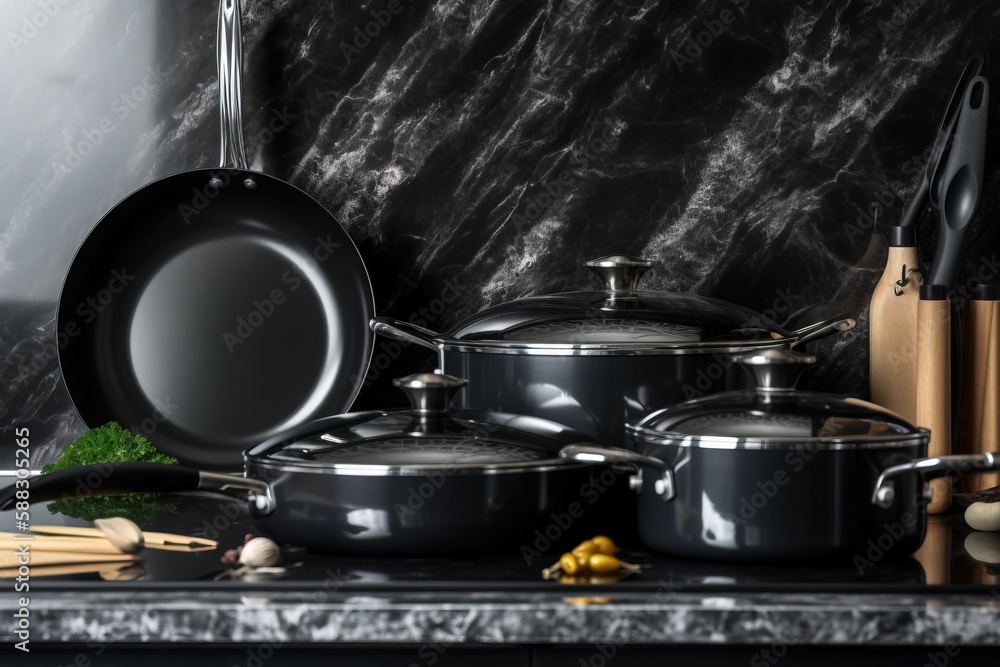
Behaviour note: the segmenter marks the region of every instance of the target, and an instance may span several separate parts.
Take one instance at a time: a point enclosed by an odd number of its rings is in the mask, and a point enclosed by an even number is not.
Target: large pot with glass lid
[[[411,401],[412,409],[357,412],[321,419],[259,445],[245,454],[245,476],[225,475],[174,465],[131,463],[79,467],[42,475],[31,481],[31,502],[54,500],[85,487],[93,495],[211,490],[246,493],[256,528],[279,542],[324,552],[410,556],[515,553],[544,539],[573,541],[619,520],[621,501],[633,499],[617,494],[616,478],[627,479],[630,467],[572,461],[559,457],[560,448],[585,438],[564,426],[534,417],[449,408],[449,401],[465,382],[453,377],[427,373],[395,380]],[[0,495],[0,509],[10,509],[16,500],[13,487]]]
[[[371,321],[375,332],[438,350],[441,371],[469,380],[469,386],[459,399],[460,405],[536,416],[568,425],[605,444],[621,445],[625,440],[625,424],[637,421],[649,411],[703,394],[750,386],[740,373],[732,370],[732,355],[765,348],[790,348],[854,326],[853,319],[828,320],[791,332],[757,312],[727,302],[691,294],[641,290],[638,283],[653,262],[623,255],[613,255],[586,263],[603,281],[603,289],[523,298],[488,308],[440,334],[409,323],[379,316]]]
[[[757,389],[726,392],[662,409],[629,426],[631,450],[571,445],[560,453],[569,460],[599,462],[630,461],[641,471],[631,481],[638,494],[638,527],[641,538],[651,548],[673,555],[720,560],[777,561],[865,557],[874,551],[881,557],[909,555],[921,545],[926,530],[927,478],[996,468],[999,454],[926,458],[929,432],[874,404],[838,395],[793,389],[796,378],[816,358],[787,350],[764,350],[741,356],[737,361],[755,376]]]

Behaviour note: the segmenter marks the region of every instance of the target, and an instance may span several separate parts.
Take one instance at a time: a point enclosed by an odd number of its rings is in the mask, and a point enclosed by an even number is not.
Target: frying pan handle
[[[220,0],[217,39],[217,56],[220,102],[221,143],[220,162],[223,169],[247,170],[247,161],[245,153],[242,118],[242,92],[241,88],[242,68],[241,0]]]
[[[894,478],[903,475],[918,473],[925,479],[936,478],[956,474],[962,474],[974,471],[990,471],[1000,469],[1000,452],[989,452],[975,455],[951,455],[931,458],[919,459],[887,468],[879,476],[872,497],[872,503],[883,508],[891,507],[895,499]]]
[[[420,345],[438,352],[439,346],[435,339],[440,335],[430,330],[406,322],[384,317],[375,317],[370,322],[371,329],[376,333],[391,338]]]
[[[259,511],[266,511],[274,504],[269,485],[262,481],[235,476],[204,472],[183,466],[148,463],[110,463],[76,467],[45,474],[31,479],[26,500],[31,503],[133,493],[192,491],[202,489],[222,490],[237,489],[249,491],[253,502]],[[12,509],[18,501],[17,492],[21,490],[13,486],[0,491],[0,510]]]
[[[841,332],[850,330],[854,328],[856,324],[855,320],[848,318],[836,318],[822,321],[797,330],[792,333],[793,340],[790,347],[799,346]]]
[[[664,501],[672,500],[676,495],[676,488],[673,470],[668,464],[657,458],[642,455],[632,451],[618,448],[602,447],[583,444],[573,444],[562,447],[559,452],[560,458],[583,462],[596,463],[608,463],[623,462],[632,464],[638,467],[648,467],[657,470],[661,476],[656,482],[654,490]]]

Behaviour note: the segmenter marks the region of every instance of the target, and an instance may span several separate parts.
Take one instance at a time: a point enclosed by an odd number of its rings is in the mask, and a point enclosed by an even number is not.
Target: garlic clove
[[[121,517],[113,517],[106,519],[98,519],[94,521],[94,525],[103,532],[105,537],[111,544],[127,553],[134,553],[142,549],[145,543],[145,539],[140,528],[131,520]]]
[[[243,547],[239,557],[239,564],[252,568],[261,567],[267,567],[277,565],[281,560],[281,550],[278,544],[266,537],[257,537],[248,541]]]
[[[982,531],[996,531],[1000,530],[1000,502],[987,503],[981,502],[974,502],[966,509],[964,517],[967,524],[974,529]]]
[[[990,564],[1000,563],[1000,535],[986,532],[972,532],[966,538],[964,544],[966,550],[975,560]]]

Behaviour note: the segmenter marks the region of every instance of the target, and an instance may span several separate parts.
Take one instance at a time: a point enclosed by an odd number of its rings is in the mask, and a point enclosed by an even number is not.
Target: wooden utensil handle
[[[972,454],[1000,450],[1000,348],[1000,301],[972,298],[966,302],[965,329],[965,358],[963,366],[963,413],[961,417],[961,431],[960,446],[962,453]],[[1000,486],[1000,472],[991,472],[962,478],[962,487],[967,493]]]
[[[916,406],[916,424],[931,431],[931,436],[928,453],[931,458],[951,454],[951,305],[948,299],[921,299],[918,305]],[[950,476],[929,481],[933,495],[927,509],[930,514],[937,514],[947,511],[951,504],[952,484]]]

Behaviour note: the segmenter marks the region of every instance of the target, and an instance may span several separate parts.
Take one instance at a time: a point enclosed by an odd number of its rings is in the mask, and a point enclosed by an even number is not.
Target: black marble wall
[[[405,318],[416,312],[431,328],[445,328],[488,304],[525,295],[591,286],[583,261],[612,251],[642,255],[660,262],[647,285],[727,298],[794,324],[841,312],[857,317],[858,330],[819,346],[824,359],[811,384],[863,396],[867,391],[867,302],[884,263],[887,226],[898,218],[915,183],[955,78],[974,48],[1000,57],[1000,2],[931,0],[861,1],[478,0],[331,2],[323,0],[246,0],[244,113],[252,167],[291,181],[324,203],[352,234],[368,264],[380,313]],[[0,351],[0,451],[9,451],[15,424],[34,427],[36,460],[49,460],[83,427],[64,391],[55,358],[54,317],[62,277],[85,234],[116,201],[151,179],[218,161],[218,120],[214,50],[217,5],[209,0],[20,0],[0,5],[0,87]],[[1000,128],[989,139],[985,200],[967,242],[963,279],[982,269],[996,272],[998,165],[994,157]],[[410,348],[382,357],[356,404],[360,407],[400,403],[388,380],[434,364],[429,352]],[[928,258],[934,242],[932,215],[921,219],[921,243]]]

